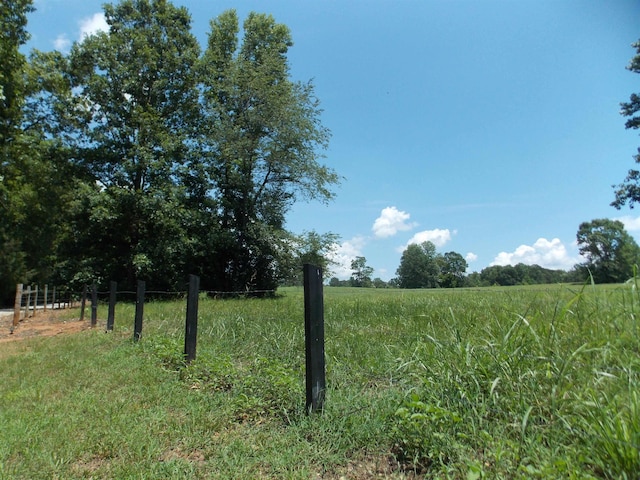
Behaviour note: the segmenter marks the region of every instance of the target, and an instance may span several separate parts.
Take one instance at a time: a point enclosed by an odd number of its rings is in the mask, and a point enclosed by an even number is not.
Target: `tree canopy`
[[[330,134],[320,121],[321,110],[312,83],[291,80],[287,52],[293,44],[289,29],[269,15],[250,13],[240,30],[237,14],[231,9],[213,20],[204,52],[191,31],[191,18],[187,8],[174,6],[169,0],[127,0],[103,6],[108,29],[76,42],[69,53],[34,51],[28,60],[18,50],[27,40],[26,15],[32,8],[30,0],[18,0],[0,5],[0,52],[4,58],[0,71],[1,221],[0,230],[0,276],[5,300],[17,282],[56,281],[77,286],[90,280],[103,284],[110,279],[131,287],[137,277],[158,288],[181,288],[188,273],[202,275],[202,288],[226,290],[276,289],[303,257],[320,256],[333,235],[297,236],[285,229],[285,217],[295,201],[331,201],[339,176],[320,162]]]
[[[629,206],[633,209],[634,204],[640,202],[640,170],[634,169],[630,169],[624,182],[616,187],[615,198],[611,205],[619,209],[628,202]],[[636,129],[640,128],[640,94],[632,93],[628,102],[621,103],[621,114],[629,119],[625,123],[626,129]],[[640,40],[632,45],[636,49],[636,54],[631,60],[627,69],[634,73],[640,73]],[[636,163],[640,163],[640,147],[638,153],[634,158]]]
[[[635,241],[626,231],[622,222],[608,219],[596,219],[589,222],[582,222],[577,233],[577,243],[581,254],[588,258],[584,266],[588,268],[595,282],[600,283],[613,283],[626,281],[633,276],[633,269],[640,259],[640,248]]]
[[[400,264],[396,273],[398,280],[398,284],[400,288],[434,288],[440,286],[440,267],[435,245],[431,241],[427,241],[420,244],[412,244],[407,247],[402,254]]]

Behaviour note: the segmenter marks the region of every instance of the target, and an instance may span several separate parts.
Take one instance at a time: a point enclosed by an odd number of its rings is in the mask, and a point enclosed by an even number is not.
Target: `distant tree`
[[[402,254],[400,264],[396,272],[400,288],[435,288],[439,286],[440,267],[435,245],[431,241],[427,241],[420,244],[412,244],[407,247]]]
[[[374,269],[366,264],[366,258],[362,256],[357,256],[351,263],[352,275],[350,280],[352,286],[357,287],[371,287],[372,283],[371,276],[374,270]]]
[[[387,283],[387,287],[390,288],[399,288],[399,281],[397,277],[393,277],[395,278],[391,278]]]
[[[372,283],[374,288],[388,288],[388,287],[387,283],[380,278],[378,277],[377,277],[373,279]]]
[[[439,280],[440,286],[447,288],[464,287],[465,279],[465,275],[468,264],[462,255],[456,252],[448,252],[439,257],[440,271],[440,276]]]
[[[628,202],[630,207],[633,208],[634,204],[640,202],[640,171],[636,169],[631,169],[623,183],[616,187],[615,198],[611,205],[619,209]],[[636,129],[640,128],[640,94],[632,93],[629,101],[621,103],[621,114],[626,117],[629,117],[625,124],[626,129]],[[636,55],[631,59],[630,63],[626,68],[632,72],[640,74],[640,40],[632,45],[636,51]],[[638,153],[634,158],[636,163],[640,163],[640,147]]]
[[[581,254],[587,258],[587,262],[583,266],[589,269],[596,283],[613,283],[625,281],[633,275],[633,267],[640,261],[640,248],[635,241],[626,231],[622,222],[608,219],[596,219],[591,221],[580,224],[577,234],[577,243]]]

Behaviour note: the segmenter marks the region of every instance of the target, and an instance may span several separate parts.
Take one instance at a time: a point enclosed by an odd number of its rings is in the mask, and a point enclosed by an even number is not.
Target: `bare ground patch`
[[[19,341],[31,338],[42,337],[50,337],[63,334],[70,334],[91,328],[88,321],[80,321],[76,318],[70,318],[70,310],[57,310],[37,311],[35,315],[21,320],[17,326],[12,331],[13,315],[4,315],[0,316],[0,344]]]

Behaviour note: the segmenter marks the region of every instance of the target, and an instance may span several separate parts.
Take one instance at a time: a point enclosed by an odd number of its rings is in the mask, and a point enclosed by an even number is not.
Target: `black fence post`
[[[140,340],[142,329],[143,315],[144,305],[144,301],[146,286],[145,281],[138,280],[137,285],[136,301],[136,305],[134,327],[134,343]]]
[[[184,356],[186,361],[189,362],[195,360],[196,356],[197,322],[199,288],[200,278],[195,275],[189,275],[189,290],[187,300],[186,327],[185,332],[185,341]]]
[[[86,283],[83,287],[81,302],[81,304],[80,321],[84,321],[86,304],[87,294],[87,287]]]
[[[98,306],[97,293],[97,287],[95,283],[92,285],[91,316],[91,326],[92,328],[96,326],[97,322],[97,310]]]
[[[106,331],[112,331],[114,327],[115,313],[115,309],[117,294],[117,282],[111,280],[110,285],[110,289],[109,302],[107,322]]]
[[[306,406],[307,412],[321,412],[324,404],[326,387],[325,372],[324,337],[324,313],[323,300],[322,269],[314,265],[305,264],[303,270],[305,317],[305,343],[306,365]]]

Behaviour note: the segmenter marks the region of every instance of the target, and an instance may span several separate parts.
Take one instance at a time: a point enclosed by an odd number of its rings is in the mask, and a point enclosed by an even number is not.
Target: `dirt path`
[[[8,342],[13,342],[36,337],[48,337],[63,334],[75,333],[90,328],[89,320],[80,321],[76,318],[69,318],[69,310],[57,310],[37,311],[35,316],[21,320],[11,334],[11,328],[13,320],[13,314],[0,313],[0,344]]]

